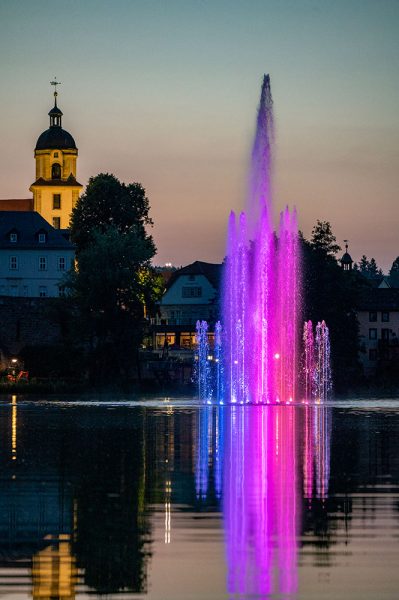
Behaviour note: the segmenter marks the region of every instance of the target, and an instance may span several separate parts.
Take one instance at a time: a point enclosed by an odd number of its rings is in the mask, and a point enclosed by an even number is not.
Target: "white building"
[[[154,328],[154,347],[159,350],[167,341],[168,345],[187,349],[192,348],[195,343],[196,320],[206,320],[209,325],[209,337],[212,342],[215,322],[218,318],[219,310],[219,294],[221,271],[222,265],[197,261],[174,272],[167,284],[166,289],[159,306],[159,313]]]
[[[70,269],[74,259],[74,248],[62,231],[54,229],[43,217],[36,212],[14,211],[0,211],[0,296],[51,297],[62,295],[62,286],[61,281],[66,272]]]

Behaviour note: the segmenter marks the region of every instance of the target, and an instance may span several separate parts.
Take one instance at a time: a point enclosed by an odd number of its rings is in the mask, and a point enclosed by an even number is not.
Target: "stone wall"
[[[48,316],[48,311],[49,303],[53,301],[48,298],[29,298],[0,296],[0,356],[7,358],[18,355],[22,348],[29,345],[38,345],[56,343],[59,339],[60,335],[59,326],[51,321]]]

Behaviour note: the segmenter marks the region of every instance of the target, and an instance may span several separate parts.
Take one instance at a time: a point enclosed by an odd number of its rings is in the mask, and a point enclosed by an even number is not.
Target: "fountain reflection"
[[[220,498],[220,477],[223,470],[223,483],[222,498],[228,575],[227,580],[227,591],[233,598],[268,597],[295,598],[297,590],[297,565],[298,543],[301,533],[301,474],[303,478],[303,496],[311,503],[312,499],[324,501],[328,495],[330,464],[331,409],[321,404],[300,406],[294,405],[245,406],[235,405],[202,407],[198,416],[196,455],[196,492],[198,500],[204,501],[215,493]]]
[[[310,406],[306,405],[305,409],[303,473],[303,485],[304,497],[310,499],[314,497],[322,499],[327,499],[330,471],[330,450],[331,428],[331,409],[325,406],[321,405]]]
[[[298,516],[299,508],[297,478],[296,421],[295,408],[291,406],[247,407],[236,406],[226,409],[226,457],[224,473],[224,515],[228,572],[228,592],[236,597],[258,596],[263,598],[273,594],[279,594],[283,597],[291,597],[297,591],[297,574],[296,569]]]

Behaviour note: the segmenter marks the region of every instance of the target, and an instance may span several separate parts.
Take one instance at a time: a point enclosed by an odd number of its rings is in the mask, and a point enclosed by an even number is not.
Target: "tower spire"
[[[57,86],[62,84],[60,83],[62,82],[58,82],[56,77],[54,77],[54,80],[49,83],[53,86],[54,86],[54,97],[55,107],[57,107],[57,95],[58,97]]]
[[[62,83],[57,81],[56,76],[53,81],[50,82],[51,85],[54,86],[54,107],[50,110],[49,114],[50,118],[50,127],[61,127],[61,119],[63,114],[57,105],[57,98],[58,94],[57,90],[57,86]]]

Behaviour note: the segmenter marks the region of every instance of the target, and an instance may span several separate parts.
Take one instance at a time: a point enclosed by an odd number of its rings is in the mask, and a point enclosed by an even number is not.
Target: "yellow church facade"
[[[50,127],[41,134],[37,141],[34,153],[36,164],[36,179],[29,189],[33,194],[33,210],[37,212],[56,229],[64,229],[69,228],[71,213],[78,199],[83,186],[76,180],[76,173],[78,150],[71,134],[62,128],[62,119],[63,113],[57,105],[57,92],[54,92],[55,104],[48,114],[50,118]]]

